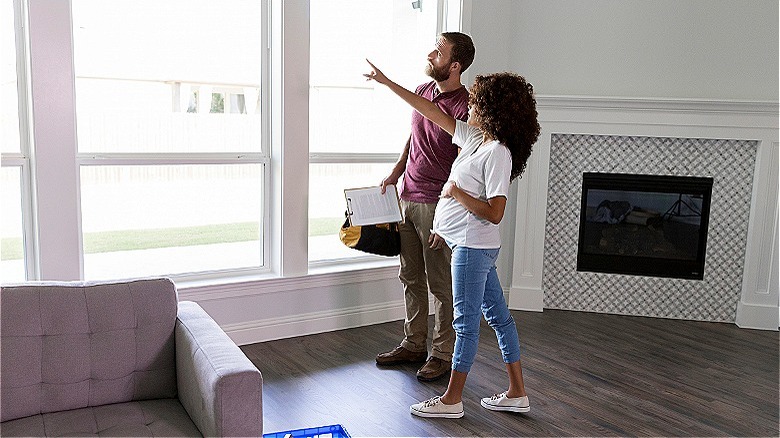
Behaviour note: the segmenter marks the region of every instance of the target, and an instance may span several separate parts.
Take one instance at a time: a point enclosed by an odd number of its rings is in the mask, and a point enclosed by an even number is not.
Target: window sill
[[[319,284],[347,284],[398,278],[398,258],[389,258],[385,260],[365,260],[353,262],[333,263],[311,266],[307,275],[292,277],[281,277],[274,273],[261,273],[249,275],[203,279],[189,279],[175,280],[180,300],[204,301],[280,292],[290,290],[315,287]]]

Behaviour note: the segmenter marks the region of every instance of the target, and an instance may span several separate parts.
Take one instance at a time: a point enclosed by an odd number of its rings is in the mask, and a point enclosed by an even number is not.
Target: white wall
[[[507,70],[521,73],[532,83],[538,96],[575,95],[579,96],[757,101],[778,101],[778,1],[770,0],[466,0],[470,19],[465,28],[473,37],[477,51],[474,63],[465,76],[470,84],[475,75]],[[503,249],[498,265],[500,277],[505,287],[511,280],[512,245],[514,238],[515,216],[509,214],[502,223]],[[513,194],[517,192],[518,182],[512,185]]]
[[[478,51],[478,70],[495,71],[509,67],[528,78],[539,95],[569,95],[776,101],[778,97],[778,0],[544,0],[480,0],[473,2],[471,28]]]
[[[523,71],[513,66],[510,59],[511,47],[517,44],[514,39],[516,21],[515,14],[516,0],[470,0],[470,22],[465,30],[472,36],[476,51],[474,63],[467,71],[470,85],[475,75],[495,72],[513,69],[519,72]]]
[[[469,29],[477,46],[477,58],[469,76],[510,69],[526,76],[545,106],[564,110],[595,105],[586,98],[593,97],[617,120],[625,117],[613,110],[624,107],[628,114],[640,114],[647,105],[673,110],[667,115],[674,121],[678,109],[703,108],[715,117],[714,109],[733,101],[744,102],[749,109],[752,102],[770,102],[768,114],[778,101],[778,2],[774,0],[580,0],[480,0],[471,2]],[[506,218],[502,226],[516,230],[503,233],[504,248],[514,245],[513,262],[503,260],[499,266],[512,266],[514,272],[501,276],[503,282],[508,275],[511,286],[510,307],[541,310],[541,298],[527,300],[515,298],[541,286],[533,280],[540,274],[538,254],[531,254],[525,246],[539,248],[536,235],[543,232],[543,210],[538,214],[525,211],[545,207],[535,202],[546,195],[543,162],[538,170],[530,165],[545,159],[544,145],[539,143],[529,166],[530,171],[515,189],[518,195],[516,214]],[[750,248],[746,263],[739,326],[777,327],[777,250],[761,242],[775,242],[777,234],[770,225],[776,212],[776,203],[760,203],[751,216]],[[777,187],[777,111],[759,137],[762,142],[757,168],[757,184],[775,188],[755,191],[754,201],[771,197]],[[560,100],[555,96],[579,96],[586,99]],[[542,217],[542,221],[526,219],[525,215]],[[768,324],[755,324],[751,321],[772,321]]]

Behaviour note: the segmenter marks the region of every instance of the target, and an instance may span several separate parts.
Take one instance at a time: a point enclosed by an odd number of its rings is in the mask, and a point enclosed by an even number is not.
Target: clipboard
[[[399,198],[397,192],[396,185],[388,185],[384,194],[381,193],[381,186],[345,189],[344,192],[347,205],[347,215],[352,226],[372,225],[383,223],[401,222],[402,218]]]

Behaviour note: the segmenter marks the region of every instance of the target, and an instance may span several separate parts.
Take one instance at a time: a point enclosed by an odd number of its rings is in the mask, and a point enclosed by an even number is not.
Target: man
[[[391,365],[426,361],[416,374],[419,381],[434,381],[450,373],[454,342],[452,288],[450,268],[451,251],[437,236],[435,240],[431,233],[434,212],[443,186],[448,180],[452,164],[459,152],[450,135],[415,111],[412,117],[412,132],[398,161],[390,174],[381,184],[383,193],[387,185],[397,184],[402,174],[403,179],[400,193],[403,221],[400,226],[401,246],[399,279],[403,283],[406,314],[404,326],[404,338],[399,346],[388,352],[377,355],[376,362],[380,365]],[[468,117],[468,91],[461,81],[461,75],[473,62],[475,49],[470,36],[457,32],[446,32],[439,35],[434,49],[427,57],[426,74],[434,80],[416,88],[416,93],[435,103],[446,113],[465,122]],[[429,290],[434,298],[435,321],[430,357],[427,348]]]

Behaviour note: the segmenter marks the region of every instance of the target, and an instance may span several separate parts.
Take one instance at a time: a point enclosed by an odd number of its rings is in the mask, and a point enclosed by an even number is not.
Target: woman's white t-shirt
[[[511,154],[507,147],[495,140],[482,145],[483,135],[481,130],[457,119],[453,142],[460,146],[461,150],[452,167],[449,180],[455,182],[458,187],[473,197],[484,201],[499,196],[508,197],[508,193],[512,164]],[[485,249],[500,248],[499,226],[470,212],[454,198],[440,198],[436,208],[433,225],[434,232],[446,240],[450,244],[472,248]]]

